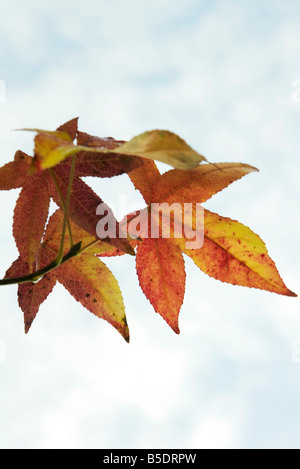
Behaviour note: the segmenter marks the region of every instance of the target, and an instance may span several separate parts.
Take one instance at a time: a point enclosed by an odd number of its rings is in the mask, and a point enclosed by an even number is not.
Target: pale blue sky
[[[241,161],[258,167],[260,172],[247,176],[213,198],[204,206],[221,214],[243,222],[261,236],[288,287],[299,293],[299,136],[300,104],[292,101],[293,81],[300,78],[300,6],[298,1],[235,1],[157,0],[46,2],[34,0],[0,0],[0,78],[6,83],[6,104],[0,104],[0,164],[10,161],[18,148],[32,153],[32,135],[11,130],[22,127],[54,128],[72,117],[80,116],[80,129],[97,135],[128,139],[145,130],[164,128],[177,133],[211,161]],[[0,447],[7,448],[299,448],[299,421],[300,363],[294,346],[300,338],[299,299],[223,284],[206,276],[187,260],[187,283],[185,300],[180,316],[181,335],[177,336],[153,310],[138,286],[133,259],[125,257],[107,262],[122,287],[132,343],[126,344],[110,325],[94,317],[58,286],[41,309],[28,335],[24,336],[22,314],[18,307],[15,286],[2,287],[0,309],[1,364]],[[11,235],[12,212],[18,192],[2,193],[0,234],[2,275],[17,255]],[[125,175],[118,179],[88,181],[107,203],[118,204],[117,193],[129,193],[131,203],[141,201]]]

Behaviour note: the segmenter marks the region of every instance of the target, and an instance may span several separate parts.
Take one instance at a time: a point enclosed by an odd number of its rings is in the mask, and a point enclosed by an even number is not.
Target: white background
[[[33,135],[12,130],[23,127],[53,128],[78,115],[80,129],[96,135],[128,140],[143,131],[159,128],[177,133],[212,162],[234,161],[252,164],[261,170],[233,184],[206,203],[205,207],[246,224],[262,237],[287,286],[296,293],[300,292],[299,274],[299,128],[300,106],[296,80],[300,79],[300,6],[298,1],[271,1],[128,0],[42,1],[0,0],[0,78],[6,89],[6,99],[0,98],[0,165],[11,160],[17,148],[32,153]],[[185,301],[180,314],[180,336],[174,334],[161,317],[156,314],[138,286],[133,257],[127,256],[107,263],[117,278],[123,293],[131,336],[129,346],[109,324],[92,316],[59,285],[43,305],[28,334],[24,335],[22,314],[17,304],[16,286],[1,287],[0,310],[0,366],[1,388],[0,413],[0,446],[6,448],[299,448],[300,332],[299,299],[223,284],[206,276],[187,258],[187,283]],[[1,276],[17,255],[11,231],[13,208],[18,194],[18,190],[1,193]],[[140,201],[127,176],[110,180],[88,180],[106,203],[118,203],[117,194],[129,194],[130,202]]]

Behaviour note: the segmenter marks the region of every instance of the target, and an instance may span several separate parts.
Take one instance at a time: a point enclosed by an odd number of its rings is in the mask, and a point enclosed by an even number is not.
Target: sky
[[[74,117],[79,117],[80,130],[99,136],[128,140],[146,130],[166,129],[178,134],[193,148],[213,162],[241,162],[251,164],[259,169],[216,195],[203,206],[208,209],[246,224],[263,239],[287,287],[299,294],[299,201],[300,35],[300,5],[298,1],[134,0],[98,0],[47,2],[34,0],[0,0],[0,165],[10,161],[18,148],[32,155],[34,135],[14,130],[26,127],[53,129]],[[299,299],[222,283],[207,276],[186,258],[187,283],[184,302],[179,319],[181,333],[177,336],[153,309],[139,287],[133,257],[106,260],[122,290],[131,336],[130,345],[106,322],[93,316],[58,285],[41,308],[28,334],[24,334],[22,313],[17,304],[16,285],[2,287],[0,302],[0,448],[79,448],[186,448],[209,449],[300,448],[300,316]],[[1,192],[0,218],[1,270],[2,276],[17,254],[11,230],[13,210],[19,191]],[[127,193],[129,203],[139,205],[143,202],[125,175],[118,178],[87,181],[106,202],[118,206],[119,198]]]

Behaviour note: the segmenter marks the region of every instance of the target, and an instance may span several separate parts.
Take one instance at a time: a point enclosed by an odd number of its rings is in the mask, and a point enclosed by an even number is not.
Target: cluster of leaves
[[[13,161],[0,168],[0,191],[21,188],[14,211],[13,233],[19,255],[7,271],[0,284],[18,283],[18,303],[24,314],[25,332],[27,333],[42,303],[49,295],[57,282],[61,283],[86,309],[109,322],[129,342],[129,333],[121,291],[115,278],[102,259],[109,256],[136,255],[136,269],[140,286],[156,312],[160,314],[175,332],[179,334],[178,317],[184,298],[186,274],[183,255],[189,256],[203,272],[223,282],[262,289],[282,295],[295,296],[284,284],[260,237],[238,222],[204,209],[204,242],[202,248],[188,249],[184,233],[179,237],[150,237],[152,219],[150,208],[153,203],[202,204],[213,195],[250,172],[257,171],[254,167],[240,163],[225,163],[211,164],[172,132],[156,130],[144,133],[127,142],[93,136],[78,130],[78,119],[73,119],[54,130],[28,129],[36,132],[33,157],[17,150]],[[105,178],[124,174],[128,174],[135,188],[141,192],[147,207],[119,222],[115,220],[117,232],[102,239],[98,238],[96,228],[99,218],[95,209],[104,201],[81,179],[86,176]],[[128,234],[126,238],[119,236],[120,231],[129,221],[139,223],[141,214],[148,219],[147,231],[138,237]],[[174,168],[161,175],[154,160],[170,164]],[[57,210],[49,217],[49,208],[51,199],[58,205]],[[195,229],[195,216],[193,211],[188,221],[191,230]]]

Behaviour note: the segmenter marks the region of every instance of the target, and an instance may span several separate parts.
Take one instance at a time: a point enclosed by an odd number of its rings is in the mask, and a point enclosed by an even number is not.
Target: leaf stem
[[[42,277],[46,274],[53,270],[60,265],[72,258],[80,254],[81,242],[79,242],[71,247],[67,254],[63,256],[58,264],[57,259],[55,259],[49,264],[43,268],[38,270],[37,271],[27,275],[18,277],[0,279],[0,285],[18,284],[30,282],[36,282]]]
[[[76,161],[76,154],[73,154],[72,157],[70,173],[68,185],[67,194],[66,200],[64,206],[64,214],[62,231],[60,247],[55,260],[58,264],[58,266],[61,262],[63,258],[63,254],[65,237],[66,228],[68,223],[69,217],[69,210],[71,194],[75,171]]]
[[[60,187],[57,180],[55,173],[52,168],[49,168],[49,171],[56,187],[60,201],[62,208],[62,209],[65,213],[65,204]],[[67,219],[67,226],[69,234],[71,247],[72,245],[73,247],[73,239],[71,227],[69,217]]]

